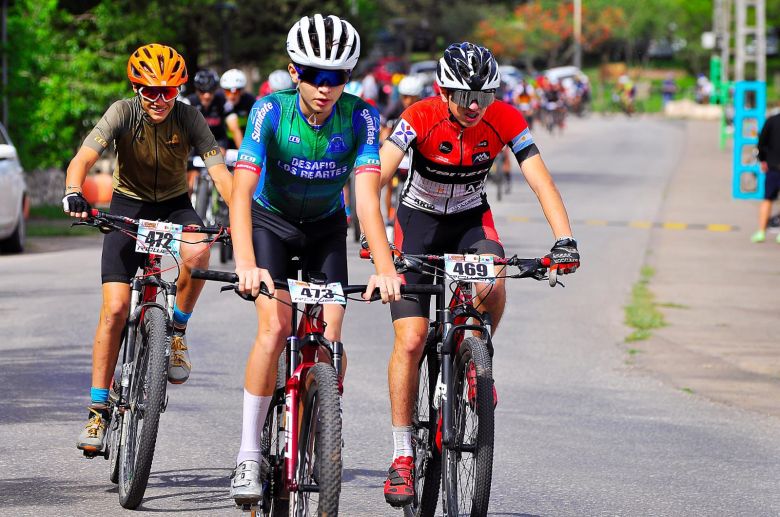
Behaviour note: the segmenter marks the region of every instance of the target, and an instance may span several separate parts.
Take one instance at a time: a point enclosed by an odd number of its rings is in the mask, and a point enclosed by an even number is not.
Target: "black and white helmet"
[[[442,88],[479,91],[493,90],[499,87],[501,83],[498,65],[493,55],[487,48],[467,42],[450,45],[444,52],[438,63],[436,75],[437,84]]]
[[[350,23],[333,15],[323,17],[320,13],[310,17],[303,17],[290,29],[287,39],[287,51],[293,63],[303,66],[310,66],[323,69],[338,70],[351,70],[356,66],[360,52],[360,38],[357,32]]]

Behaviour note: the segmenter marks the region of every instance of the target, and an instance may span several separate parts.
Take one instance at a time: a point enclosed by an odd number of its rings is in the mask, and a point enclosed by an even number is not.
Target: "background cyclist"
[[[140,48],[128,59],[127,74],[136,96],[113,103],[88,136],[68,167],[63,207],[71,216],[85,218],[90,208],[80,191],[87,174],[108,146],[116,147],[117,163],[114,173],[114,189],[110,209],[111,213],[136,218],[168,220],[180,224],[203,224],[190,203],[187,193],[187,161],[191,148],[201,155],[220,192],[229,202],[231,180],[216,142],[205,121],[197,110],[175,99],[188,76],[184,60],[173,48],[151,43]],[[79,436],[77,448],[96,453],[103,450],[105,428],[109,415],[107,405],[110,382],[113,377],[120,346],[120,337],[128,314],[131,282],[145,256],[135,252],[135,240],[120,232],[111,232],[104,237],[101,266],[102,288],[102,304],[93,346],[91,402],[88,422]],[[206,244],[182,244],[180,251],[183,259],[174,314],[174,331],[168,375],[170,383],[184,383],[190,375],[191,367],[184,332],[204,282],[190,280],[190,267],[207,268],[210,260]],[[192,234],[193,240],[203,238],[197,234]]]
[[[513,107],[494,98],[500,79],[497,64],[489,49],[465,42],[447,48],[438,63],[436,79],[442,94],[415,103],[404,112],[380,151],[383,183],[388,182],[408,151],[412,149],[412,162],[395,223],[395,246],[407,253],[456,253],[471,249],[480,254],[503,256],[504,250],[494,226],[492,214],[484,193],[486,177],[493,161],[506,144],[510,146],[551,227],[555,241],[550,256],[556,268],[562,273],[574,272],[580,263],[564,204],[521,114]],[[414,467],[411,437],[411,411],[417,388],[417,369],[429,327],[429,298],[420,296],[418,302],[404,299],[390,305],[396,338],[388,369],[394,444],[393,460],[384,488],[385,498],[393,507],[411,504],[414,496]],[[491,314],[494,330],[500,322],[505,303],[504,280],[498,279],[493,286],[477,284],[475,305]],[[407,283],[432,282],[431,277],[406,273],[403,278]]]
[[[240,149],[233,182],[233,201],[230,212],[236,267],[241,291],[258,295],[261,281],[273,291],[273,279],[282,280],[290,277],[289,258],[295,255],[303,257],[303,271],[322,271],[330,282],[347,283],[346,235],[347,231],[342,188],[354,169],[356,192],[360,198],[360,215],[368,241],[379,251],[375,256],[377,275],[371,276],[367,293],[379,286],[383,301],[399,300],[400,280],[395,272],[384,231],[379,205],[378,113],[358,97],[342,93],[359,56],[361,40],[352,25],[336,16],[317,15],[300,19],[288,32],[287,49],[291,62],[287,69],[298,89],[281,91],[258,100],[249,115],[249,132]],[[258,329],[247,363],[244,390],[242,439],[231,483],[231,495],[238,504],[250,504],[262,497],[260,435],[275,385],[277,362],[290,326],[290,307],[261,295],[256,302]],[[329,340],[340,340],[344,309],[343,305],[324,305],[325,335]],[[290,294],[285,291],[275,291],[279,300],[290,301]]]
[[[226,100],[224,105],[225,117],[225,123],[229,140],[229,148],[238,149],[241,144],[246,127],[249,113],[255,101],[255,97],[245,91],[247,80],[245,75],[241,70],[235,69],[230,69],[224,73],[220,79],[220,85],[224,93]]]
[[[425,85],[424,77],[417,75],[408,75],[401,79],[397,87],[398,91],[398,99],[388,107],[382,115],[382,127],[379,140],[384,141],[391,133],[394,126],[404,110],[421,99]],[[392,180],[384,189],[384,200],[385,212],[387,216],[386,225],[393,227],[395,218],[395,208],[392,204],[393,193],[397,183],[402,185],[406,179],[409,166],[409,158],[407,154],[403,159]]]

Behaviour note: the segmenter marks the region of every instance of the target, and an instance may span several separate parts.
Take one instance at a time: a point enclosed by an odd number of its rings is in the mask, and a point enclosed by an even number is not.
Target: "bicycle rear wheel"
[[[119,450],[119,488],[120,504],[127,509],[135,509],[142,501],[147,485],[155,449],[160,415],[164,408],[168,358],[165,351],[169,349],[170,336],[167,330],[166,316],[159,307],[146,307],[143,313],[143,319],[136,334],[136,345],[135,364],[130,383],[128,406],[123,417],[122,435]]]
[[[298,491],[290,494],[290,516],[301,517],[312,515],[327,516],[338,515],[342,468],[341,447],[341,418],[339,408],[338,378],[333,367],[325,363],[317,363],[309,370],[307,386],[303,405],[298,445],[298,467],[297,471]]]
[[[268,472],[266,477],[263,481],[263,515],[269,517],[286,517],[289,513],[289,494],[284,487],[285,473],[285,404],[286,348],[277,361],[277,376],[275,392],[263,428],[261,443],[261,455],[268,460]]]
[[[442,479],[444,486],[444,516],[464,515],[479,517],[487,515],[491,487],[494,437],[494,407],[491,357],[484,341],[470,336],[462,342],[455,358],[453,393],[455,440],[449,447],[445,447]],[[467,380],[470,371],[475,378],[471,383]]]
[[[417,517],[425,517],[435,515],[438,499],[441,476],[441,452],[436,443],[437,427],[440,411],[433,407],[433,403],[439,372],[439,362],[434,344],[432,340],[433,332],[430,333],[425,352],[421,360],[418,371],[418,391],[412,416],[412,424],[413,428],[412,443],[415,455],[415,502],[409,509],[411,514]]]

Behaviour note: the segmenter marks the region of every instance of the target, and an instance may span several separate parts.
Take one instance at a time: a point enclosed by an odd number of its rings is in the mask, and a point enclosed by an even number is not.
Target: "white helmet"
[[[406,75],[398,84],[398,91],[400,95],[407,96],[421,97],[425,85],[423,77],[416,75]]]
[[[354,95],[358,97],[361,97],[363,93],[363,86],[361,81],[356,80],[352,80],[347,83],[345,87],[344,92]]]
[[[356,66],[360,52],[360,39],[358,33],[350,23],[333,15],[324,17],[320,14],[316,14],[312,17],[303,17],[290,29],[287,39],[287,50],[292,62],[299,65],[332,70],[351,70]]]
[[[294,88],[294,85],[288,71],[280,69],[274,71],[269,74],[268,79],[269,86],[272,92]]]
[[[235,69],[230,69],[223,74],[220,80],[220,85],[224,90],[242,89],[246,87],[247,81],[245,74],[241,70]]]

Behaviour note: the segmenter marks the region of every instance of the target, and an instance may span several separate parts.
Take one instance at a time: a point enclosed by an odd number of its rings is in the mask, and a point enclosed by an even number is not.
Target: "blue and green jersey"
[[[344,206],[342,190],[352,171],[379,173],[379,118],[377,110],[358,97],[344,93],[336,103],[330,116],[321,126],[310,126],[300,109],[297,90],[277,92],[256,101],[250,113],[245,136],[239,150],[236,169],[250,170],[260,175],[259,183],[253,197],[255,201],[267,209],[288,219],[302,221],[313,221],[329,216]]]

